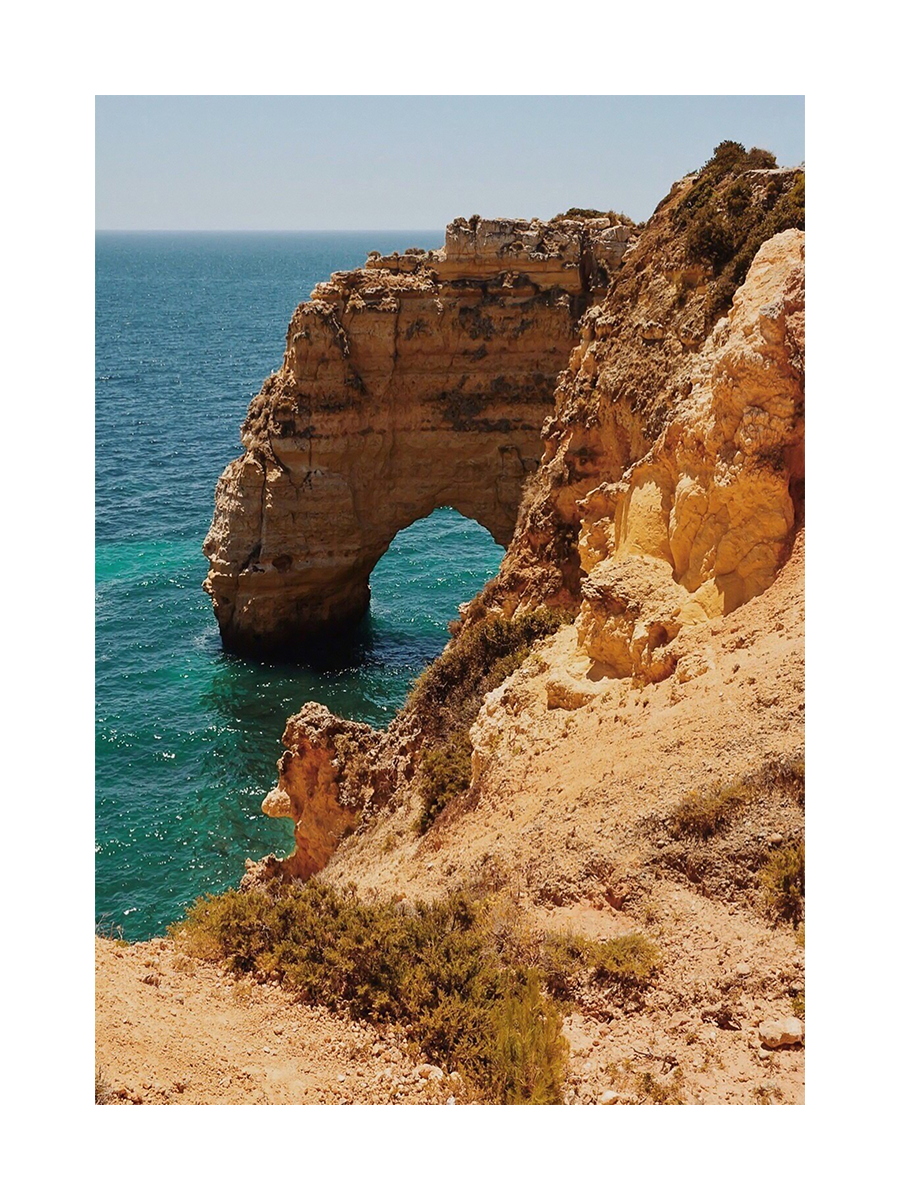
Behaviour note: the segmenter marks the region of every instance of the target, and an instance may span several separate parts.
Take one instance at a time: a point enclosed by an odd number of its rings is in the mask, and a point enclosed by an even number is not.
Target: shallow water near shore
[[[503,553],[485,530],[450,510],[441,510],[399,534],[373,574],[371,614],[354,633],[320,648],[313,667],[245,662],[222,651],[209,600],[200,589],[207,565],[200,549],[211,519],[215,482],[225,463],[240,453],[239,428],[249,402],[268,373],[280,366],[287,323],[296,304],[333,271],[363,264],[368,251],[442,244],[439,231],[377,233],[233,234],[98,234],[96,248],[96,917],[131,939],[158,935],[196,895],[237,884],[246,858],[290,849],[293,829],[260,813],[260,801],[273,783],[285,719],[309,700],[321,701],[343,716],[385,726],[403,702],[411,682],[447,642],[447,623],[496,571]]]

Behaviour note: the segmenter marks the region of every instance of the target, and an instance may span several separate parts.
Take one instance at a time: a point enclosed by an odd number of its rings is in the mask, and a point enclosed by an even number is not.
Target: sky
[[[96,99],[96,228],[124,230],[437,230],[457,215],[549,218],[571,206],[613,209],[646,220],[675,180],[704,164],[720,140],[729,139],[770,149],[784,166],[804,160],[804,100],[803,96],[575,97],[548,96],[193,97],[103,96]]]

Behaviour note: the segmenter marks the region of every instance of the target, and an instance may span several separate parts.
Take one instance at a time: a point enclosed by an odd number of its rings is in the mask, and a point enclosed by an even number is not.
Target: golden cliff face
[[[521,221],[490,254],[469,227],[448,229],[448,250],[427,256],[399,256],[387,265],[405,290],[414,279],[431,305],[443,271],[465,272],[466,289],[482,288],[479,320],[490,314],[495,329],[514,318],[477,274],[505,255],[554,281],[548,294],[527,283],[534,319],[549,330],[552,310],[571,322],[580,278],[591,294],[557,381],[554,408],[543,427],[544,456],[525,486],[513,535],[498,575],[463,613],[462,633],[538,606],[560,607],[576,620],[542,647],[546,711],[587,709],[623,681],[630,691],[650,685],[683,686],[707,673],[711,641],[724,618],[771,588],[790,554],[803,518],[804,440],[804,236],[784,209],[803,185],[797,171],[752,170],[736,175],[690,177],[676,185],[628,251],[609,287],[596,287],[601,273],[583,225],[578,236],[582,256],[577,270],[565,227],[539,252],[527,240],[535,226]],[[412,704],[382,734],[334,717],[317,705],[308,705],[287,724],[277,786],[264,810],[296,820],[297,851],[284,865],[268,859],[261,872],[307,876],[329,861],[339,840],[380,810],[417,805],[423,751],[440,745],[445,734],[419,726]],[[692,247],[711,218],[693,204],[698,194],[726,207],[737,195],[745,205],[741,234],[724,265],[698,261]],[[275,422],[295,419],[274,401],[288,378],[321,379],[310,360],[290,369],[292,340],[285,367],[251,409],[246,435],[255,445],[284,450]],[[476,805],[487,760],[484,733],[498,704],[512,703],[527,664],[483,698],[481,714],[470,729],[471,781],[457,810]],[[509,330],[495,340],[482,338],[485,364],[496,348],[508,374],[517,338],[531,344],[531,333]],[[320,295],[351,297],[381,266],[335,279]],[[474,433],[482,411],[455,432],[469,448],[480,438],[497,454],[491,428]],[[428,371],[412,357],[387,393]],[[469,316],[457,297],[452,321],[453,339]],[[218,495],[217,522],[226,515],[227,471]],[[377,468],[388,478],[402,438]],[[308,306],[299,310],[291,330],[305,330]],[[251,470],[252,450],[228,471]],[[446,462],[456,453],[444,428]],[[525,287],[519,274],[510,290]]]
[[[676,404],[666,426],[649,451],[614,484],[603,484],[580,501],[579,552],[585,577],[578,623],[579,642],[594,664],[594,672],[655,682],[673,671],[678,660],[677,635],[681,628],[729,613],[770,587],[788,552],[796,521],[795,500],[804,479],[804,233],[791,229],[768,240],[758,252],[728,316],[718,322],[692,367],[690,392]]]
[[[351,594],[364,606],[368,572],[399,526],[444,503],[476,517],[510,546],[496,577],[463,613],[462,634],[538,606],[558,607],[576,620],[540,648],[546,711],[588,709],[615,688],[679,688],[704,675],[721,620],[770,588],[785,564],[803,520],[804,438],[804,271],[803,176],[795,170],[727,168],[712,160],[702,174],[680,181],[627,249],[609,223],[454,222],[444,251],[371,259],[364,270],[334,276],[294,318],[284,365],[253,405],[245,427],[246,454],[223,475],[209,544],[211,589],[226,640],[248,629],[273,629],[286,611],[294,631],[302,605]],[[260,872],[307,876],[328,863],[340,839],[381,810],[416,808],[422,762],[451,732],[421,727],[413,703],[382,734],[337,718],[314,703],[288,721],[278,783],[264,810],[296,821],[296,852],[285,864],[267,859]],[[527,664],[481,699],[481,715],[468,730],[473,770],[456,812],[479,803],[493,709],[513,703]],[[533,446],[546,395],[527,381],[552,359],[559,368],[552,412],[543,422],[541,461],[525,483],[514,527],[517,495],[538,450]],[[266,569],[234,551],[250,511],[262,522]],[[469,352],[452,411],[433,397],[463,353]],[[329,404],[366,365],[358,402]],[[484,386],[499,377],[521,381],[502,398]],[[400,330],[403,349],[393,367],[381,358]],[[366,496],[365,515],[353,502],[342,519],[341,495]],[[512,445],[518,466],[511,476],[497,466]],[[737,232],[721,251],[720,212]],[[244,477],[257,509],[233,488]],[[478,464],[478,487],[465,464]],[[241,614],[232,633],[228,612]]]
[[[729,172],[712,163],[698,176],[680,181],[658,208],[602,302],[589,308],[580,324],[580,339],[559,379],[553,416],[545,426],[545,451],[539,470],[528,485],[511,549],[481,599],[508,615],[539,602],[577,611],[578,651],[586,658],[590,679],[632,677],[638,682],[657,682],[676,669],[680,628],[727,614],[770,587],[791,546],[804,479],[804,233],[789,226],[802,209],[802,172],[776,169]],[[731,238],[714,262],[695,251],[724,228]],[[728,299],[743,259],[745,280]]]
[[[451,223],[444,250],[370,257],[363,269],[337,273],[297,309],[289,327],[284,362],[251,405],[241,435],[246,452],[226,468],[217,487],[213,523],[203,548],[211,566],[206,582],[225,645],[243,652],[301,652],[309,635],[359,619],[369,602],[369,575],[397,532],[440,506],[451,506],[485,526],[502,545],[512,538],[523,482],[536,467],[541,451],[540,428],[551,405],[556,376],[568,357],[581,315],[605,290],[611,272],[619,266],[633,231],[604,218],[554,223],[473,220]]]

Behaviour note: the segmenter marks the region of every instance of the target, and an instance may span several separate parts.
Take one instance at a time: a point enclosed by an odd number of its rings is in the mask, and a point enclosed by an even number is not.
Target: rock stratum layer
[[[289,326],[284,362],[252,403],[241,431],[245,452],[225,469],[216,490],[215,515],[203,549],[211,564],[205,586],[212,598],[224,645],[244,653],[304,653],[311,635],[356,621],[369,602],[369,575],[397,532],[443,505],[481,522],[503,546],[512,538],[523,483],[541,458],[541,426],[552,405],[556,376],[568,358],[582,313],[602,296],[633,238],[632,226],[599,218],[551,222],[457,220],[448,226],[444,249],[370,257],[363,269],[337,272],[297,309]]]

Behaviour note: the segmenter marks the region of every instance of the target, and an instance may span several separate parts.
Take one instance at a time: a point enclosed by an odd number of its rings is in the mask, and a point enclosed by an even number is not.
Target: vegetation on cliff
[[[686,252],[690,260],[710,266],[716,279],[707,292],[707,312],[712,319],[727,311],[736,290],[744,281],[752,261],[763,243],[776,234],[792,228],[805,229],[805,177],[803,173],[777,171],[775,155],[758,148],[745,149],[739,142],[723,141],[715,150],[674,212],[675,229],[686,233]]]
[[[536,641],[555,632],[572,618],[561,612],[541,608],[507,619],[499,615],[489,615],[468,625],[457,635],[444,652],[418,679],[407,705],[407,711],[418,717],[425,739],[425,749],[419,762],[419,786],[424,801],[419,827],[424,833],[450,801],[465,794],[471,783],[471,746],[469,732],[486,694],[497,687],[522,664]]]
[[[559,213],[551,219],[551,223],[566,220],[580,220],[604,218],[608,220],[614,225],[635,225],[634,221],[624,213],[613,210],[599,210],[591,208],[571,207],[564,212]]]
[[[803,918],[805,905],[805,844],[801,842],[782,847],[772,853],[761,873],[761,878],[768,907],[777,919],[789,920],[796,929]]]

